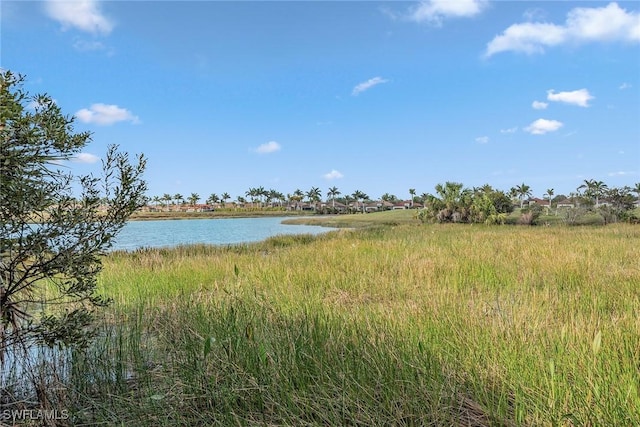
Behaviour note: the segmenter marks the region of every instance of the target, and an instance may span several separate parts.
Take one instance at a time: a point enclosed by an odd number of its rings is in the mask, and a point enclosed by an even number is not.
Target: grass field
[[[75,422],[123,425],[451,425],[468,426],[501,425],[563,426],[640,425],[640,227],[620,224],[603,227],[541,227],[457,225],[422,225],[405,212],[357,216],[370,227],[312,236],[275,237],[258,244],[224,247],[195,246],[112,254],[106,258],[100,286],[115,302],[105,315],[106,326],[94,349],[74,360],[73,394]]]

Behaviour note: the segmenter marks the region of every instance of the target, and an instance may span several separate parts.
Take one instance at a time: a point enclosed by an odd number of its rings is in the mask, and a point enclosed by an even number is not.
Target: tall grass
[[[546,228],[449,225],[403,225],[311,236],[280,236],[258,244],[223,247],[194,246],[111,254],[106,258],[100,286],[116,302],[106,316],[104,334],[90,353],[76,356],[74,384],[77,421],[158,425],[597,425],[640,425],[640,228],[621,224],[598,228]]]

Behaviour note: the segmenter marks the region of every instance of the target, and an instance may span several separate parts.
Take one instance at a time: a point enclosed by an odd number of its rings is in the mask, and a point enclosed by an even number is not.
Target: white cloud
[[[620,91],[621,90],[625,90],[630,88],[633,86],[630,84],[625,82],[623,83],[619,86]]]
[[[477,143],[484,144],[488,143],[490,138],[487,136],[483,136],[475,138],[475,140]]]
[[[524,130],[532,134],[537,135],[545,134],[546,133],[556,131],[562,127],[563,123],[556,120],[538,119],[530,124],[528,127],[524,128]]]
[[[328,180],[331,180],[343,178],[344,175],[340,172],[334,169],[335,170],[332,170],[328,173],[324,174],[323,177]]]
[[[497,53],[508,51],[522,52],[528,54],[543,53],[545,48],[552,47],[566,43],[582,43],[604,41],[618,41],[635,43],[640,42],[640,14],[636,12],[628,12],[613,2],[604,7],[596,8],[574,8],[568,13],[566,21],[563,25],[559,25],[539,22],[535,23],[530,22],[511,25],[501,34],[493,38],[487,45],[485,56],[489,57]]]
[[[101,125],[110,125],[118,122],[127,121],[135,124],[139,123],[139,119],[126,109],[118,107],[117,105],[110,105],[99,103],[95,104],[92,104],[89,109],[84,108],[75,113],[75,116],[81,121],[85,123],[91,123]]]
[[[522,24],[515,24],[506,29],[503,34],[495,37],[492,41],[488,43],[485,56],[488,57],[500,52],[507,51],[514,51],[523,52],[529,54],[545,52],[543,46],[554,46],[563,42],[565,37],[565,33],[562,27],[553,24],[533,23],[524,23]]]
[[[608,176],[626,176],[635,175],[638,173],[634,171],[615,171],[617,172],[612,172],[608,173]]]
[[[445,18],[470,17],[477,15],[484,9],[487,4],[487,0],[429,0],[420,2],[417,6],[413,7],[409,12],[408,19],[417,22],[428,22],[439,26]]]
[[[255,153],[256,152],[260,154],[267,154],[275,152],[281,150],[281,146],[278,142],[274,141],[269,141],[269,142],[262,144],[255,149]]]
[[[582,89],[573,91],[565,92],[556,92],[552,90],[547,91],[547,99],[550,101],[560,102],[577,105],[583,107],[589,107],[588,102],[595,97],[591,96],[587,89]]]
[[[94,0],[76,0],[72,1],[58,0],[46,1],[45,8],[46,13],[53,19],[61,23],[64,29],[73,27],[82,31],[94,34],[109,34],[115,25],[106,17],[102,13],[98,2]]]
[[[514,128],[502,129],[501,128],[500,133],[505,134],[512,134],[517,132],[518,128],[519,127],[512,127]]]
[[[540,110],[542,109],[546,109],[548,107],[548,103],[543,102],[535,100],[532,104],[532,108]]]
[[[388,80],[380,77],[375,77],[370,79],[355,86],[352,92],[352,96],[356,96],[365,91],[370,89],[375,86],[381,84],[388,82]]]
[[[72,161],[78,163],[84,163],[89,164],[96,163],[99,159],[99,157],[95,155],[88,153],[84,153],[84,152],[78,154],[72,158]]]
[[[566,24],[567,31],[573,39],[589,41],[591,40],[600,41],[611,41],[616,40],[636,42],[640,42],[640,14],[636,12],[629,12],[619,7],[617,3],[611,3],[605,7],[595,8],[575,8],[569,12]]]

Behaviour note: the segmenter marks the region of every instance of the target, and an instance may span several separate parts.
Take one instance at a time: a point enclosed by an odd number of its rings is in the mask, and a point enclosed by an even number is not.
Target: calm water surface
[[[317,234],[333,230],[331,228],[316,226],[281,224],[285,217],[269,217],[267,218],[239,218],[139,221],[128,222],[115,240],[112,250],[133,250],[144,247],[170,247],[185,244],[203,243],[221,245],[261,241],[276,235],[287,234]]]

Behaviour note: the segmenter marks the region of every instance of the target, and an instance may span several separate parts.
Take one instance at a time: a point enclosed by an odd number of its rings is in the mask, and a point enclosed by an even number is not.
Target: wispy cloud
[[[559,121],[555,120],[542,119],[538,119],[530,124],[528,127],[524,128],[524,130],[532,134],[536,135],[547,134],[545,133],[556,131],[562,127],[563,123]]]
[[[512,134],[517,132],[518,128],[519,127],[511,127],[513,128],[501,129],[500,132],[502,134]]]
[[[493,38],[487,45],[485,56],[489,57],[495,54],[508,51],[521,52],[528,54],[543,53],[546,48],[553,47],[568,43],[611,42],[618,41],[636,43],[640,42],[640,14],[636,12],[628,12],[616,3],[611,3],[607,6],[596,8],[581,7],[572,9],[568,14],[565,23],[561,25],[538,22],[528,22],[511,25],[499,35]]]
[[[91,123],[99,125],[111,125],[120,122],[130,122],[135,124],[140,123],[140,119],[125,108],[121,108],[116,105],[98,104],[93,104],[88,108],[84,108],[76,112],[75,116],[83,123]]]
[[[475,141],[480,144],[485,144],[489,142],[490,138],[487,136],[483,136],[475,138]]]
[[[609,171],[608,176],[614,177],[612,176],[629,176],[636,175],[639,173],[636,171],[618,171],[614,172],[610,172]]]
[[[436,25],[442,25],[443,20],[450,18],[465,18],[472,17],[482,12],[488,2],[485,0],[430,0],[421,2],[416,6],[412,7],[407,15],[407,19],[417,22],[427,22]]]
[[[259,145],[254,151],[259,154],[268,154],[273,153],[278,151],[282,148],[280,144],[278,142],[274,141],[269,141],[269,142]]]
[[[368,90],[375,86],[388,82],[388,80],[381,77],[375,77],[370,79],[355,86],[352,91],[352,96],[356,96],[363,92]]]
[[[587,89],[580,89],[580,90],[560,92],[556,92],[552,90],[547,91],[547,98],[549,101],[560,102],[576,105],[583,107],[587,107],[589,106],[588,102],[594,98]]]
[[[623,83],[619,86],[620,91],[621,90],[625,90],[630,88],[633,86],[630,84],[625,82]]]
[[[93,34],[109,34],[112,30],[114,26],[113,22],[102,13],[99,2],[94,0],[84,0],[68,1],[53,0],[45,2],[45,11],[49,17],[61,23],[64,29],[73,28]]]
[[[100,158],[97,156],[89,153],[85,153],[83,152],[78,154],[71,159],[71,161],[78,163],[82,163],[89,164],[96,163]]]
[[[532,102],[532,108],[539,110],[545,109],[548,107],[548,103],[543,102],[535,100],[535,101]]]
[[[327,173],[322,176],[327,180],[333,180],[343,178],[344,176],[342,173],[334,169]]]
[[[92,41],[84,40],[76,40],[73,44],[73,48],[79,52],[97,52],[102,51],[106,52],[110,55],[113,54],[113,49],[107,46],[103,43],[96,40],[90,40]]]

